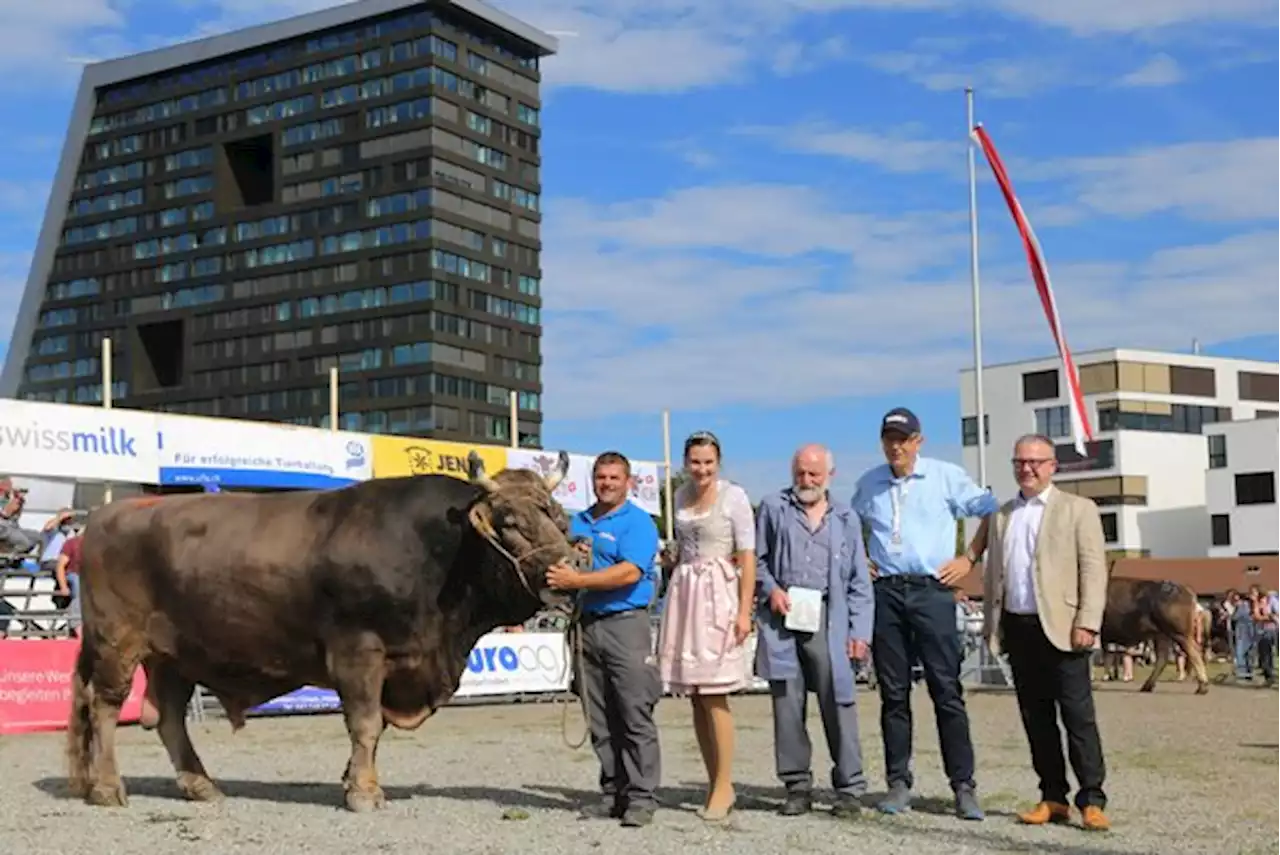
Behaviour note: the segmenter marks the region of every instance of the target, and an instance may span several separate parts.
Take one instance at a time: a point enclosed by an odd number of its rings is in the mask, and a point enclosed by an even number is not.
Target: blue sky
[[[1072,349],[1123,346],[1186,351],[1197,337],[1207,352],[1277,360],[1277,332],[1277,15],[1272,0],[782,0],[513,0],[497,6],[561,36],[562,52],[544,63],[544,443],[587,453],[615,446],[638,458],[661,459],[661,409],[671,409],[673,444],[698,427],[716,431],[724,441],[727,471],[757,495],[786,483],[788,456],[803,441],[823,441],[836,451],[842,490],[877,457],[876,422],[887,408],[904,403],[919,412],[933,453],[958,460],[958,370],[972,364],[963,86],[976,87],[978,117],[993,136],[1047,256]],[[323,0],[60,0],[49,4],[0,4],[0,86],[10,116],[23,118],[0,142],[0,337],[10,328],[65,128],[80,60],[102,58],[331,5]],[[1007,211],[981,157],[978,161],[985,351],[989,362],[1048,355],[1053,346]]]

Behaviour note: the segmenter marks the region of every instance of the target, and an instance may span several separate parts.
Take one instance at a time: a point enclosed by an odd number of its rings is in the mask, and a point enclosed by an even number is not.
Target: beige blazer
[[[1105,541],[1098,508],[1092,500],[1054,489],[1050,491],[1042,517],[1035,552],[1034,583],[1038,614],[1045,634],[1054,646],[1063,651],[1071,652],[1071,631],[1077,627],[1099,632],[1106,603],[1108,572],[1105,559]],[[983,582],[984,635],[992,652],[1000,655],[999,623],[1005,598],[1004,536],[1014,504],[1012,500],[1003,505],[994,518],[989,531]]]

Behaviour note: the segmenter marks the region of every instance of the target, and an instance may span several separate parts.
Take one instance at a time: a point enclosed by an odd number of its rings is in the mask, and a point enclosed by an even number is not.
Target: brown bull
[[[472,647],[493,628],[525,622],[543,606],[565,601],[545,584],[548,565],[571,558],[566,516],[551,493],[568,468],[568,456],[561,453],[559,470],[544,478],[526,470],[505,470],[490,479],[473,453],[470,483],[440,474],[372,480],[338,490],[261,494],[192,495],[111,504],[91,514],[84,533],[81,574],[83,629],[68,730],[70,790],[95,805],[124,805],[128,801],[116,760],[114,733],[136,667],[143,666],[159,717],[157,728],[187,798],[204,801],[222,797],[192,746],[184,716],[196,683],[209,688],[238,730],[250,708],[307,684],[337,690],[352,746],[344,778],[346,806],[355,811],[384,805],[375,767],[376,748],[386,726],[415,729],[456,692]]]
[[[1153,671],[1139,691],[1151,692],[1168,663],[1174,646],[1182,650],[1191,666],[1197,682],[1196,694],[1205,694],[1208,690],[1208,678],[1197,626],[1199,620],[1195,593],[1187,586],[1169,581],[1157,581],[1113,576],[1109,580],[1100,640],[1105,656],[1109,644],[1129,648],[1150,641],[1154,644],[1157,657]]]

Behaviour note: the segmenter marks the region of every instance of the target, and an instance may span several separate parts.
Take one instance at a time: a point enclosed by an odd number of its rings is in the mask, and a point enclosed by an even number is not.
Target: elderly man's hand
[[[548,569],[546,578],[549,586],[556,589],[565,590],[572,590],[580,587],[581,572],[562,562],[554,565]]]

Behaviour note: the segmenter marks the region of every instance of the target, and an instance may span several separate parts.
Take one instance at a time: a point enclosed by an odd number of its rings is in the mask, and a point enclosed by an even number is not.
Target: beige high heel
[[[723,808],[710,810],[705,807],[699,807],[695,812],[698,817],[704,821],[710,823],[717,823],[726,821],[736,805],[736,792],[728,804]]]

